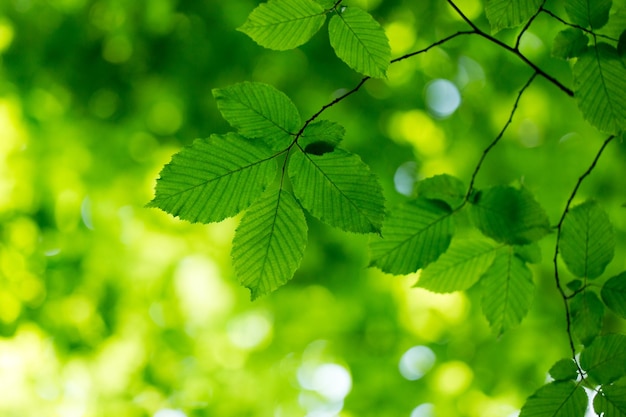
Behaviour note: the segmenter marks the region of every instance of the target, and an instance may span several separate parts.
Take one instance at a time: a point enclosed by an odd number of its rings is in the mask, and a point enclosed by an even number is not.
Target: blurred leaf
[[[520,190],[507,186],[497,186],[478,193],[473,202],[472,213],[477,227],[487,236],[499,242],[514,245],[524,245],[539,240],[549,232],[550,226],[547,216],[543,209],[534,199],[530,192],[525,189]]]
[[[519,417],[584,417],[588,402],[588,398],[583,388],[571,381],[559,381],[548,384],[542,387],[531,396],[528,399],[522,408]]]
[[[582,280],[576,279],[571,281],[566,284],[569,289],[575,292],[576,291],[578,291],[584,284]]]
[[[626,272],[622,272],[622,273],[609,279],[603,286],[601,292],[601,296],[606,306],[620,316],[626,319]]]
[[[615,48],[605,43],[599,43],[595,46],[591,46],[580,57],[573,68],[574,80],[574,89],[578,104],[584,118],[600,130],[609,133],[616,133],[626,128],[626,97],[623,93],[626,89],[626,68]]]
[[[299,130],[301,121],[296,107],[286,95],[269,85],[261,83],[244,82],[221,89],[214,89],[213,94],[217,102],[218,107],[224,118],[244,136],[251,138],[262,139],[274,149],[278,150],[287,147],[293,139],[293,135]]]
[[[486,0],[485,9],[486,14],[491,26],[492,32],[497,32],[503,29],[517,26],[524,22],[534,15],[542,4],[542,0]]]
[[[307,148],[310,144],[315,143],[323,142],[335,147],[341,142],[345,134],[345,128],[339,124],[326,120],[322,120],[309,124],[304,131],[298,142],[302,148]]]
[[[562,256],[569,270],[578,277],[594,279],[601,275],[614,256],[615,243],[613,227],[610,222],[608,216],[598,204],[592,201],[588,201],[575,207],[569,211],[563,222],[559,247]]]
[[[338,12],[330,19],[329,26],[330,42],[338,57],[353,69],[367,76],[378,78],[384,78],[389,65],[391,52],[388,39],[382,27],[370,14],[363,10],[355,7],[345,7],[342,11]]]
[[[571,59],[580,56],[587,48],[589,40],[582,30],[574,28],[568,28],[558,33],[554,39],[552,51],[552,56],[562,59]]]
[[[250,208],[243,217],[233,240],[232,252],[233,264],[236,272],[243,285],[251,290],[251,296],[252,300],[271,292],[291,279],[302,258],[307,241],[307,226],[304,214],[294,198],[288,191],[282,190],[267,191],[264,196],[254,204]]]
[[[534,292],[534,285],[531,272],[523,261],[515,255],[511,247],[506,247],[497,252],[494,262],[481,279],[482,289],[482,310],[495,334],[500,335],[520,323],[529,310]]]
[[[375,266],[386,272],[396,274],[406,274],[414,272],[434,261],[448,248],[453,231],[453,224],[449,207],[440,203],[424,199],[418,199],[399,206],[386,217],[382,230],[382,237],[373,238],[370,244],[371,258],[371,266]]]
[[[317,3],[311,0],[270,0],[266,3],[262,3],[251,12],[247,20],[238,30],[245,33],[263,47],[281,51],[295,48],[307,42],[322,26],[326,18],[323,8]]]
[[[598,335],[602,327],[602,322],[604,315],[604,306],[595,293],[587,291],[575,295],[571,303],[571,312],[572,328],[573,332],[585,346],[589,346]]]
[[[608,384],[626,375],[626,335],[616,334],[611,334],[597,337],[594,342],[581,353],[580,365],[587,373],[591,377],[599,384]]]
[[[199,139],[173,156],[171,162],[164,166],[157,181],[154,198],[147,207],[156,207],[187,221],[204,223],[217,222],[235,215],[250,206],[255,199],[259,197],[275,176],[277,167],[271,152],[264,144],[251,141],[231,132],[225,136],[213,135],[208,139]]]
[[[578,376],[578,368],[575,362],[571,359],[562,359],[557,362],[550,368],[549,373],[552,378],[557,381],[570,380],[575,380]]]
[[[495,248],[490,242],[482,240],[458,240],[452,242],[449,249],[434,262],[427,266],[421,273],[416,286],[438,293],[444,293],[468,289],[477,282],[494,261],[496,254]]]
[[[344,150],[337,148],[333,151],[319,155],[297,152],[292,155],[289,165],[289,173],[293,186],[295,194],[305,208],[310,211],[313,216],[330,225],[349,231],[360,233],[366,233],[379,232],[384,218],[384,200],[381,188],[376,177],[359,157]]]
[[[518,256],[526,262],[533,264],[537,264],[541,262],[542,258],[541,250],[540,246],[536,243],[533,243],[525,245],[519,246],[514,246],[514,250],[516,255]]]
[[[594,408],[595,412],[604,417],[626,417],[626,386],[622,385],[602,385],[594,398]]]
[[[599,29],[607,23],[609,19],[609,14],[612,4],[612,0],[568,0],[565,4],[565,9],[573,23],[586,28]]]
[[[626,56],[626,30],[624,30],[621,34],[618,41],[617,50],[619,56],[623,58]]]
[[[420,181],[416,183],[416,192],[418,197],[442,201],[448,204],[451,208],[455,208],[461,205],[465,197],[465,186],[461,180],[453,176],[446,174],[441,174]]]

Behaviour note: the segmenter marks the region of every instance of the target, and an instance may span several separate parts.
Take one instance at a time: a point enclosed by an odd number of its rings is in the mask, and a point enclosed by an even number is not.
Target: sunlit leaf
[[[575,362],[571,359],[562,359],[557,362],[550,368],[549,373],[552,378],[557,381],[568,380],[576,380],[578,373],[578,368]]]
[[[341,141],[345,135],[345,131],[344,127],[336,123],[326,120],[320,120],[307,126],[298,142],[301,147],[305,148],[311,144],[320,142],[327,143],[333,147],[336,147]]]
[[[587,373],[591,377],[599,384],[607,384],[617,380],[626,374],[626,335],[618,334],[612,334],[597,337],[592,344],[581,353],[580,365]]]
[[[558,381],[549,384],[542,387],[529,397],[521,410],[519,417],[584,417],[588,403],[588,398],[582,386],[576,384],[570,381]]]
[[[250,13],[247,20],[238,30],[245,33],[260,45],[267,48],[277,50],[287,50],[300,46],[309,40],[322,26],[326,18],[323,7],[311,0],[270,0],[266,3],[262,3]]]
[[[603,385],[594,398],[594,409],[598,415],[605,417],[626,417],[626,386],[622,384],[619,385]]]
[[[288,191],[282,190],[267,191],[264,196],[254,204],[250,208],[243,217],[233,240],[232,255],[234,268],[242,284],[251,290],[251,296],[253,300],[271,292],[291,279],[302,258],[307,241],[307,224],[302,210],[292,195]]]
[[[588,201],[575,207],[569,211],[563,222],[559,247],[562,257],[568,268],[577,277],[593,279],[601,275],[614,256],[615,242],[613,227],[607,215],[599,205],[592,201]]]
[[[622,273],[607,280],[603,286],[601,292],[601,296],[606,306],[620,316],[626,319],[626,272],[622,272]]]
[[[449,207],[441,203],[423,199],[418,199],[399,206],[388,214],[382,227],[382,237],[375,238],[370,242],[371,258],[371,266],[375,266],[386,272],[397,274],[406,274],[414,272],[434,261],[448,248],[453,230],[453,224]]]
[[[289,173],[293,186],[294,192],[304,207],[314,216],[328,224],[349,231],[360,233],[379,232],[384,218],[384,200],[381,188],[376,177],[359,157],[344,150],[338,148],[333,151],[319,155],[297,152],[292,155],[289,165]]]
[[[589,40],[582,30],[574,28],[567,28],[557,34],[553,42],[552,52],[552,56],[562,59],[568,59],[580,56],[587,48]]]
[[[389,65],[391,51],[388,40],[383,29],[370,14],[363,10],[355,7],[345,7],[342,11],[338,12],[330,19],[329,26],[330,42],[338,57],[355,70],[365,75],[378,78],[386,77],[386,72]]]
[[[609,13],[611,8],[612,2],[611,0],[569,0],[565,2],[565,9],[572,22],[583,27],[590,27],[593,29],[598,29],[605,25],[609,18]]]
[[[599,43],[595,46],[589,47],[586,52],[581,55],[573,68],[575,93],[579,107],[585,119],[600,130],[605,132],[616,133],[626,128],[626,95],[622,93],[626,90],[626,67],[614,47],[604,43]]]
[[[493,32],[497,32],[502,29],[517,26],[524,22],[534,15],[542,4],[542,0],[486,0],[485,11]]]
[[[499,250],[493,263],[485,273],[481,280],[482,288],[482,310],[495,334],[500,335],[520,323],[529,310],[534,293],[534,284],[532,278],[532,273],[521,259],[515,255],[513,249],[508,247]]]
[[[464,201],[466,188],[461,180],[453,176],[446,174],[440,174],[420,181],[416,183],[416,192],[418,197],[436,200],[440,200],[446,202],[452,209],[457,207]]]
[[[250,206],[254,200],[260,196],[267,185],[272,181],[276,174],[276,164],[269,149],[261,143],[257,143],[232,133],[223,136],[213,135],[208,139],[199,139],[173,156],[171,162],[164,166],[157,181],[154,198],[147,206],[159,208],[173,215],[189,221],[207,223],[216,222],[235,215]]]
[[[435,261],[426,267],[421,273],[416,286],[438,293],[444,293],[468,289],[477,282],[493,262],[496,254],[494,246],[490,242],[482,240],[459,240],[452,242],[448,250]]]
[[[217,102],[218,107],[224,118],[244,136],[252,138],[262,139],[274,149],[281,149],[290,144],[293,135],[299,130],[301,121],[299,114],[295,106],[287,96],[270,85],[260,83],[244,82],[221,89],[214,89],[213,94]]]
[[[477,227],[487,236],[492,238],[499,242],[515,245],[524,245],[538,240],[548,233],[550,229],[548,217],[542,208],[534,199],[531,193],[524,189],[519,190],[508,186],[498,186],[478,193],[473,200],[472,214]]]
[[[602,322],[604,314],[604,306],[596,294],[589,291],[585,291],[576,295],[571,302],[570,309],[572,324],[572,329],[574,333],[583,344],[587,347],[598,335],[602,327]]]

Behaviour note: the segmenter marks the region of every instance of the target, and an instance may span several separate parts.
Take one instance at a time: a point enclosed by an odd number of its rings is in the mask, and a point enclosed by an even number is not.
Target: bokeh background
[[[229,252],[237,218],[213,225],[188,224],[144,205],[152,198],[156,177],[174,153],[194,139],[230,130],[218,112],[210,90],[243,81],[259,81],[274,85],[292,97],[305,119],[338,95],[356,85],[361,78],[335,57],[323,28],[306,46],[285,53],[265,50],[236,30],[259,2],[247,0],[1,0],[0,5],[0,415],[8,417],[203,417],[208,416],[339,417],[510,417],[543,382],[552,363],[568,354],[563,311],[550,271],[554,236],[543,239],[543,263],[534,267],[537,297],[529,315],[520,327],[496,339],[480,312],[478,290],[438,296],[412,287],[418,276],[396,277],[368,268],[367,237],[340,232],[309,218],[309,242],[301,268],[286,286],[253,304],[233,273]],[[468,180],[482,152],[506,121],[517,92],[532,73],[519,59],[478,37],[461,37],[424,55],[391,66],[387,80],[370,80],[360,92],[323,115],[348,129],[343,147],[360,154],[381,179],[389,208],[411,195],[415,180],[444,172]],[[486,161],[476,185],[523,184],[535,194],[555,224],[578,177],[584,172],[604,138],[581,119],[574,100],[538,78],[522,99],[511,128]],[[372,12],[388,33],[394,58],[467,28],[444,1],[346,0]],[[609,213],[618,233],[618,254],[605,275],[624,270],[625,148],[619,140],[610,146],[576,201],[594,196]],[[544,69],[571,87],[570,64],[550,58],[551,40],[562,27],[541,15],[522,40],[522,50]],[[458,5],[485,30],[489,29],[479,0],[458,0]],[[618,331],[624,324],[609,316],[605,329]],[[548,1],[547,7],[564,17],[561,1]],[[513,30],[497,35],[505,41],[515,40]]]

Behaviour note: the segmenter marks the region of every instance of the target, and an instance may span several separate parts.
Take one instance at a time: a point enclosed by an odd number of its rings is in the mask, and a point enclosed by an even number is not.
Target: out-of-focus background
[[[152,197],[156,177],[173,153],[194,139],[230,130],[218,112],[210,90],[247,80],[270,83],[290,96],[306,118],[361,79],[332,53],[324,27],[307,45],[287,53],[264,50],[236,29],[259,2],[246,0],[2,0],[0,7],[0,415],[7,417],[202,417],[207,416],[340,417],[510,417],[545,380],[550,365],[568,354],[562,305],[549,272],[553,237],[542,243],[544,262],[535,268],[536,302],[522,326],[499,338],[492,335],[476,301],[477,291],[436,296],[412,287],[418,276],[394,277],[368,268],[367,237],[340,232],[309,218],[309,242],[301,268],[289,284],[253,304],[233,273],[229,252],[237,218],[213,225],[190,224],[144,206]],[[360,92],[323,115],[346,126],[345,147],[361,155],[383,182],[388,207],[407,198],[416,179],[446,172],[468,181],[481,153],[505,123],[518,90],[532,73],[520,60],[482,39],[465,36],[418,57],[391,66],[387,80],[370,80]],[[477,186],[522,183],[533,191],[555,224],[575,183],[604,139],[580,118],[574,101],[540,78],[524,96],[509,132],[485,162]],[[385,28],[395,57],[424,47],[467,26],[441,1],[347,0],[370,11]],[[614,143],[581,191],[581,199],[593,195],[608,212],[618,231],[618,253],[624,253],[624,155],[623,144]],[[568,86],[572,84],[568,63],[550,58],[551,40],[561,27],[542,15],[523,38],[522,51]],[[458,0],[459,7],[488,31],[481,0]],[[618,255],[606,274],[623,270],[625,257]],[[562,14],[561,2],[547,2],[550,9]],[[514,40],[514,31],[498,35],[506,41]]]

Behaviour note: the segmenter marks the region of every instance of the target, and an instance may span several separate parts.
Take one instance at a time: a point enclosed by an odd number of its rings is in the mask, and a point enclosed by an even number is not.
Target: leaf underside
[[[601,293],[602,300],[603,300],[607,307],[626,320],[626,272],[622,272],[622,273],[606,281],[602,288]]]
[[[542,4],[542,0],[487,0],[485,7],[485,11],[493,32],[497,32],[503,29],[517,26],[524,22],[534,15]]]
[[[597,337],[592,344],[581,353],[580,364],[590,377],[600,384],[607,384],[613,382],[626,375],[626,335],[618,334],[610,334]]]
[[[582,30],[574,28],[567,28],[557,34],[553,43],[552,56],[562,59],[569,59],[580,56],[587,48],[589,40]]]
[[[603,386],[594,399],[594,409],[598,415],[601,415],[605,417],[626,417],[626,386],[622,384],[623,385],[609,385]]]
[[[588,402],[588,398],[583,388],[571,381],[557,381],[544,386],[535,392],[526,402],[522,408],[519,417],[584,417]]]
[[[613,0],[569,0],[565,2],[565,9],[573,24],[574,23],[585,28],[590,27],[593,29],[599,29],[607,23],[609,19],[609,14]]]
[[[416,193],[418,197],[434,200],[438,200],[446,202],[451,208],[455,208],[461,205],[465,197],[465,192],[466,188],[461,180],[453,176],[446,174],[442,174],[427,178],[416,183]]]

